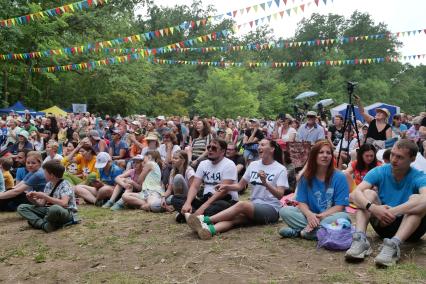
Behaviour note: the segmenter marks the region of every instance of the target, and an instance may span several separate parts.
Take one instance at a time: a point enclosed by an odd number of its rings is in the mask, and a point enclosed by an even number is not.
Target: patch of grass
[[[273,227],[266,227],[264,230],[264,234],[267,235],[271,236],[272,235],[276,235],[277,233],[276,229]]]
[[[369,274],[374,277],[375,280],[380,283],[424,283],[426,276],[426,268],[415,264],[410,262],[406,263],[402,263],[390,268],[383,269],[372,267],[368,270]]]
[[[0,263],[2,263],[8,260],[9,258],[14,257],[23,257],[27,255],[26,245],[23,245],[13,248],[10,249],[0,255]]]
[[[352,274],[348,272],[336,272],[334,273],[329,273],[321,275],[321,281],[328,283],[353,283],[354,279]]]
[[[209,251],[211,253],[219,254],[223,252],[225,251],[223,250],[225,250],[223,246],[221,246],[221,243],[216,241],[210,248]]]
[[[86,274],[85,277],[87,279],[87,283],[112,283],[129,284],[150,283],[154,282],[148,277],[144,275],[145,276],[139,276],[132,274],[134,273],[126,272],[118,272],[108,273],[92,272]]]
[[[46,261],[46,258],[49,251],[49,247],[46,246],[42,244],[39,244],[36,251],[34,258],[34,261],[37,263],[41,263]]]

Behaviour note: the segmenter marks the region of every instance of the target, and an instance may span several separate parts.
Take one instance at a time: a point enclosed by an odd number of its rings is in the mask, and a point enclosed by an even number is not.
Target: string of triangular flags
[[[225,17],[237,18],[237,16],[241,16],[250,14],[252,12],[256,13],[261,12],[266,12],[266,10],[274,8],[279,8],[282,6],[287,6],[287,5],[289,1],[287,0],[271,0],[262,3],[251,5],[253,6],[248,6],[244,8],[237,9],[213,16],[214,20],[222,20],[224,16]],[[320,0],[315,0],[311,3],[315,3],[317,7],[318,5],[319,7]],[[328,4],[327,3],[327,0],[323,0],[324,5]],[[296,0],[291,0],[292,4],[294,4]],[[301,0],[302,3],[305,0]]]
[[[272,42],[265,44],[252,44],[233,46],[221,46],[199,47],[170,48],[166,47],[161,47],[149,49],[143,48],[105,48],[100,51],[107,53],[128,54],[138,52],[144,52],[150,54],[163,54],[173,52],[179,53],[194,52],[206,53],[211,52],[223,52],[246,51],[251,51],[268,50],[278,48],[294,48],[304,46],[309,46],[307,47],[330,45],[337,43],[344,44],[353,43],[358,41],[375,40],[388,38],[394,36],[399,36],[410,35],[414,36],[422,33],[426,34],[426,29],[421,30],[415,30],[404,32],[377,34],[362,36],[346,36],[333,39],[317,39],[305,41],[282,41]]]
[[[27,53],[18,53],[0,54],[0,60],[25,60],[35,58],[49,57],[56,55],[72,55],[88,53],[110,52],[114,52],[128,50],[134,50],[137,52],[142,51],[150,53],[157,53],[157,49],[145,49],[147,48],[139,49],[118,49],[106,48],[126,42],[134,43],[143,40],[138,36],[129,37],[123,38],[110,41],[100,42],[93,44],[88,44],[80,46],[69,47],[42,51],[38,51]],[[167,50],[187,47],[192,46],[196,43],[200,43],[205,42],[218,40],[228,36],[230,32],[229,30],[223,30],[218,32],[214,32],[209,34],[200,36],[182,41],[170,44],[161,48]],[[123,53],[130,53],[128,52],[120,52]]]
[[[0,54],[0,60],[24,60],[34,58],[46,57],[54,55],[62,55],[66,54],[71,55],[78,53],[84,53],[88,50],[92,52],[105,47],[110,47],[121,44],[130,42],[131,43],[150,40],[156,38],[164,37],[173,35],[174,33],[189,30],[198,27],[205,26],[213,20],[221,18],[224,14],[197,20],[186,21],[178,25],[134,35],[119,38],[76,46],[53,49],[42,51],[36,51],[24,53],[16,53]],[[266,20],[278,19],[279,14],[282,19],[283,11],[262,18],[254,21],[255,25]],[[298,8],[304,10],[305,3],[290,10],[297,11]],[[253,7],[261,5],[260,3],[256,5],[245,8],[246,10]],[[287,5],[288,0],[282,0],[285,5]],[[234,30],[239,30],[238,26],[234,25]],[[247,25],[251,23],[248,22],[240,25]],[[97,2],[102,1],[107,2],[107,0],[97,0]],[[318,1],[314,1],[318,6]],[[290,11],[286,13],[290,15]],[[264,3],[269,3],[269,1]]]
[[[34,13],[12,18],[0,20],[0,27],[10,27],[18,25],[24,25],[34,21],[44,19],[48,17],[55,17],[61,15],[65,13],[73,13],[77,11],[87,10],[92,7],[95,7],[103,5],[109,1],[107,0],[85,0],[49,9]]]
[[[149,62],[158,64],[181,65],[204,65],[216,67],[244,67],[269,67],[273,68],[296,67],[300,68],[303,67],[331,66],[352,65],[362,65],[389,62],[398,62],[401,60],[419,60],[425,58],[426,54],[403,56],[395,56],[348,59],[330,60],[308,61],[297,61],[275,62],[250,62],[246,63],[240,62],[218,61],[210,61],[196,60],[188,61],[184,60],[160,59],[145,55],[146,54],[142,52],[119,56],[111,57],[104,59],[76,64],[71,64],[59,66],[41,67],[30,68],[29,71],[35,73],[50,73],[62,71],[88,70],[92,70],[99,66],[127,63],[131,61],[135,61],[147,58]]]
[[[109,48],[100,46],[110,46],[109,43],[96,45],[91,44],[64,48],[26,53],[18,53],[0,54],[0,60],[25,60],[35,58],[48,57],[58,55],[72,55],[89,53],[124,54],[143,52],[150,54],[161,54],[171,52],[183,53],[186,52],[199,52],[204,53],[218,51],[224,52],[241,51],[247,50],[249,51],[282,48],[295,48],[303,46],[309,47],[318,46],[326,46],[334,44],[348,44],[361,41],[385,39],[393,37],[418,36],[416,35],[426,34],[426,28],[407,31],[354,36],[344,36],[335,38],[319,39],[320,38],[302,41],[276,41],[263,44],[251,44],[235,46],[189,47],[195,43],[213,41],[227,36],[229,30],[224,30],[217,33],[214,33],[179,42],[162,47],[147,49],[149,48]],[[218,37],[217,35],[223,35]]]
[[[260,25],[266,24],[271,22],[272,21],[282,20],[285,16],[291,17],[290,16],[305,12],[305,9],[310,7],[315,3],[318,7],[318,2],[319,1],[315,0],[313,1],[307,2],[303,4],[298,5],[294,7],[282,10],[271,14],[265,15],[262,17],[242,23],[236,24],[233,26],[233,30],[236,32],[240,30],[240,29],[247,28],[253,29]],[[325,5],[328,2],[324,1]]]

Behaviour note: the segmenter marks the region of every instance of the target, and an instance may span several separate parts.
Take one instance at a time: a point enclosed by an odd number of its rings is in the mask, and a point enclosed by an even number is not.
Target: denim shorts
[[[279,214],[273,206],[266,204],[253,203],[254,208],[253,221],[255,224],[262,225],[276,223],[279,219]]]

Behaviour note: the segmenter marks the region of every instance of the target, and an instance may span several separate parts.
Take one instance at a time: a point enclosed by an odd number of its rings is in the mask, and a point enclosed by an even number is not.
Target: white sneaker
[[[357,232],[353,234],[351,247],[346,251],[345,255],[345,259],[350,260],[363,260],[365,257],[370,255],[372,251],[371,248],[370,244],[367,239],[363,237],[361,233]]]
[[[394,265],[399,261],[400,257],[400,249],[398,245],[393,241],[391,239],[385,238],[380,253],[375,257],[374,261],[376,265],[381,266],[389,267]]]

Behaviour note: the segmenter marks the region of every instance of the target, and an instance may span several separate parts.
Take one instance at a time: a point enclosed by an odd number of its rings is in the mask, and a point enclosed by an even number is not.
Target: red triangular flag
[[[314,0],[315,3],[318,7],[319,3],[319,0]]]

